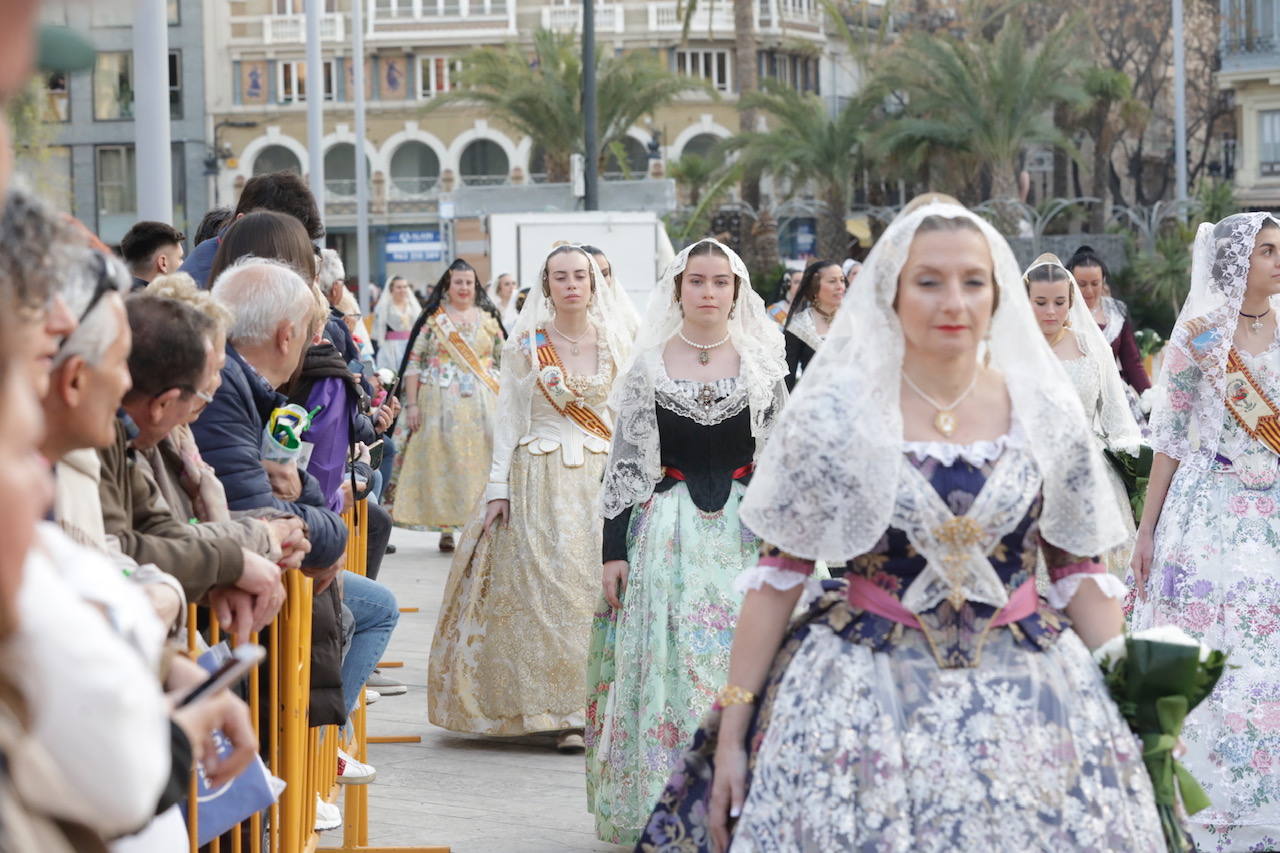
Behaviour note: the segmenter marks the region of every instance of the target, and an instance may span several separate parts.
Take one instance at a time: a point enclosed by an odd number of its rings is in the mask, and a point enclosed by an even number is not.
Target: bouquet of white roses
[[[1107,686],[1122,715],[1143,743],[1143,757],[1151,779],[1167,847],[1176,853],[1193,849],[1176,810],[1179,798],[1188,816],[1209,806],[1207,794],[1174,755],[1186,715],[1212,692],[1225,667],[1226,653],[1206,647],[1178,627],[1167,625],[1128,635],[1119,635],[1093,652],[1103,671]]]

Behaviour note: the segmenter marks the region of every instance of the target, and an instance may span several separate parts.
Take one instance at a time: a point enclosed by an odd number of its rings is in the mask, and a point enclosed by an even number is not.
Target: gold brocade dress
[[[405,375],[419,376],[418,402],[423,426],[403,440],[392,515],[397,524],[449,529],[465,524],[478,496],[483,492],[492,451],[496,395],[464,364],[457,363],[440,341],[434,325],[425,322],[411,352]],[[486,312],[480,312],[477,322],[455,324],[486,370],[496,376],[503,339],[499,322]]]
[[[600,584],[602,537],[598,501],[610,443],[587,432],[554,409],[536,386],[532,393],[529,426],[524,436],[500,426],[488,490],[457,545],[430,654],[428,677],[428,710],[431,723],[453,731],[506,736],[583,727],[585,722],[584,684],[590,631]],[[595,376],[567,375],[566,384],[608,424],[612,422],[605,405],[617,369],[603,344]],[[509,498],[511,514],[509,524],[496,523],[488,534],[482,534],[486,499]],[[503,411],[501,421],[520,422]]]

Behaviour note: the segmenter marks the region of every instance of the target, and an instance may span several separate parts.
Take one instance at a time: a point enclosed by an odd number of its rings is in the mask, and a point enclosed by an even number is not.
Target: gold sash
[[[564,384],[567,372],[554,346],[542,331],[537,336],[537,352],[539,364],[538,385],[544,396],[556,411],[568,418],[585,431],[606,441],[610,441],[612,437],[611,429],[596,412],[584,403]],[[563,405],[558,402],[558,398],[566,398],[570,395],[576,397]]]
[[[465,365],[496,395],[499,391],[498,381],[483,366],[479,358],[449,317],[444,309],[440,307],[431,319],[441,333],[441,342],[454,361]]]
[[[1262,392],[1237,350],[1233,346],[1228,352],[1226,383],[1226,406],[1240,425],[1249,435],[1263,444],[1275,453],[1280,454],[1280,409]]]

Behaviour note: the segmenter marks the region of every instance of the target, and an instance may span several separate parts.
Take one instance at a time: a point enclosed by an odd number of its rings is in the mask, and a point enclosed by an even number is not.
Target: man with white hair
[[[271,506],[294,514],[307,525],[310,549],[301,567],[317,579],[320,588],[327,586],[337,572],[345,551],[346,531],[340,517],[326,508],[315,480],[299,470],[303,491],[298,501],[286,501],[275,496],[261,460],[262,436],[273,410],[287,401],[276,390],[295,374],[315,330],[310,328],[314,302],[311,289],[293,269],[279,261],[249,256],[229,266],[213,284],[213,293],[235,316],[228,333],[227,358],[222,371],[222,384],[198,420],[191,427],[204,460],[212,466],[225,489],[228,506],[232,511]]]

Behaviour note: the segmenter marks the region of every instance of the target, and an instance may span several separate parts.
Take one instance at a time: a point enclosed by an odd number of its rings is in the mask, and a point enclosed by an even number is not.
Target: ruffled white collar
[[[957,460],[962,460],[973,466],[978,467],[992,462],[999,458],[1006,448],[1013,446],[1020,447],[1024,445],[1024,435],[1021,427],[1015,416],[1012,420],[1009,432],[995,439],[977,441],[965,444],[943,441],[902,441],[902,447],[904,452],[922,459],[930,458],[938,461],[945,466],[954,465]]]

